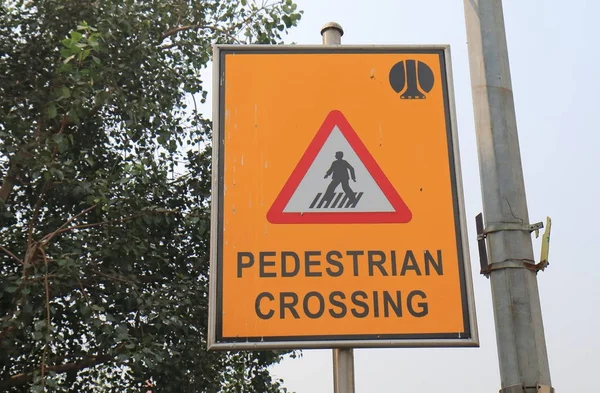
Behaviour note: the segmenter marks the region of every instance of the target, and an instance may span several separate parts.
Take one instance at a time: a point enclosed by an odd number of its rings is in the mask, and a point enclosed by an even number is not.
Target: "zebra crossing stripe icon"
[[[340,111],[334,110],[328,115],[267,213],[267,220],[274,224],[299,224],[402,223],[408,223],[413,216],[409,209],[352,127]]]

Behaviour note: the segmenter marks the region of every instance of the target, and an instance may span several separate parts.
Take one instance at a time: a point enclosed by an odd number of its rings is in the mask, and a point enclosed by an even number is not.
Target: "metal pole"
[[[353,348],[345,348],[343,349],[333,349],[334,389],[334,393],[354,393],[354,363]],[[322,27],[321,32],[323,45],[341,45],[341,37],[343,34],[343,30],[341,26],[334,22],[330,22]]]
[[[536,272],[526,269],[523,263],[534,263],[531,235],[526,229],[514,230],[519,227],[524,228],[529,222],[519,146],[502,6],[502,0],[464,0],[473,97],[484,212],[486,227],[495,226],[497,230],[486,236],[491,265],[495,267],[490,273],[501,383],[501,393],[548,393],[552,391]]]
[[[334,380],[334,393],[355,393],[354,384],[354,365],[353,348],[346,348],[344,349],[333,349],[333,358]]]
[[[341,37],[344,33],[342,27],[338,24],[334,22],[330,22],[323,26],[321,30],[322,40],[323,45],[341,45]]]

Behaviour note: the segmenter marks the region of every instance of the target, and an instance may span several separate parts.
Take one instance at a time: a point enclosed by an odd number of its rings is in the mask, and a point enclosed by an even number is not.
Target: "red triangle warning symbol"
[[[290,224],[313,223],[329,224],[372,223],[408,223],[413,215],[346,119],[340,111],[331,111],[305,152],[267,214],[268,221],[275,224]]]

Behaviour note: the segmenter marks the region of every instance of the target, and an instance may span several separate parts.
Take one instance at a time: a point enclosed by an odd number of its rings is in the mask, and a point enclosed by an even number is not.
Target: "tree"
[[[0,288],[0,391],[115,392],[139,392],[148,381],[160,392],[277,392],[284,388],[268,374],[267,367],[281,359],[282,353],[268,352],[223,353],[206,351],[208,248],[211,154],[209,121],[199,113],[196,98],[203,103],[206,97],[200,73],[210,61],[212,43],[280,43],[287,30],[298,22],[301,14],[291,0],[277,0],[259,4],[246,0],[4,0],[0,6]]]

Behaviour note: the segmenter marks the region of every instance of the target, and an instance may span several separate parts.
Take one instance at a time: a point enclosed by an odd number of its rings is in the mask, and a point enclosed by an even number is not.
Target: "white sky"
[[[600,55],[596,44],[600,36],[600,3],[596,0],[503,0],[521,150],[531,222],[545,221],[547,214],[554,219],[550,247],[550,267],[538,277],[552,382],[556,392],[598,393],[597,377],[600,348],[600,257],[597,249],[600,193],[600,127],[594,117],[600,112]],[[474,216],[482,210],[464,18],[462,0],[449,0],[295,0],[305,12],[299,27],[292,31],[287,41],[302,44],[321,44],[320,29],[326,22],[336,21],[345,28],[342,44],[451,44],[454,82],[466,207],[480,342],[480,348],[448,349],[355,349],[356,392],[428,392],[467,393],[498,392],[500,385],[489,280],[479,275]],[[301,359],[287,360],[272,369],[275,375],[284,379],[289,391],[299,393],[329,393],[333,391],[331,350],[304,350]],[[539,256],[540,240],[534,238],[534,248]]]

